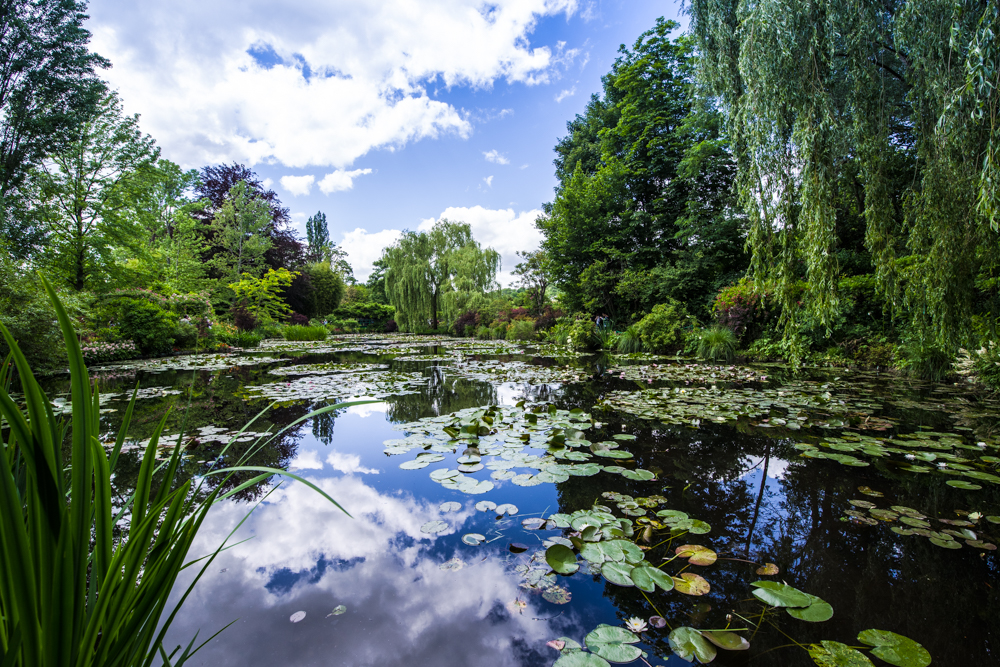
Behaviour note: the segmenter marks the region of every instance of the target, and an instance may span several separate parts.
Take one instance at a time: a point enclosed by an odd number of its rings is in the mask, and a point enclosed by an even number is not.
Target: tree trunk
[[[432,292],[432,328],[436,330],[438,327],[438,320],[437,316],[438,310],[438,288],[439,287],[435,286]]]

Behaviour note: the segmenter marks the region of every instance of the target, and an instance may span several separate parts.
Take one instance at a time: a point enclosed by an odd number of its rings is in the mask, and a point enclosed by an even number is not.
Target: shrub
[[[317,317],[325,317],[337,309],[341,302],[346,288],[344,281],[340,274],[332,270],[327,263],[313,263],[302,269],[309,274],[313,288],[314,312]]]
[[[636,326],[633,324],[626,329],[622,334],[619,339],[617,347],[617,351],[622,354],[633,354],[641,352],[643,348],[643,344],[639,336]]]
[[[758,337],[764,327],[774,316],[774,298],[768,291],[758,288],[754,282],[744,278],[737,283],[721,289],[714,300],[713,311],[719,324],[732,330],[738,339],[746,337],[752,340]]]
[[[479,324],[479,315],[475,311],[469,310],[462,314],[455,322],[452,326],[453,331],[457,336],[462,337],[470,335],[475,331]]]
[[[326,339],[328,335],[327,329],[321,327],[317,327],[297,325],[286,326],[283,332],[285,339],[291,341],[321,341]]]
[[[259,323],[257,316],[253,314],[245,304],[239,303],[232,307],[231,312],[233,319],[233,323],[237,329],[242,332],[247,332],[255,330]]]
[[[595,332],[600,349],[614,349],[617,345],[619,340],[619,336],[614,330],[610,322],[604,319],[600,326],[595,326]]]
[[[635,325],[636,331],[645,348],[651,352],[671,352],[679,350],[683,347],[685,338],[684,329],[688,324],[689,316],[684,308],[679,302],[671,300],[667,303],[654,306],[651,312]]]
[[[198,328],[188,320],[185,319],[178,322],[174,337],[176,346],[185,349],[189,349],[196,348],[198,343],[199,333]]]
[[[37,369],[65,368],[66,361],[54,310],[46,299],[36,276],[24,274],[12,259],[4,256],[4,251],[0,247],[0,322],[7,327],[31,365]],[[7,343],[0,337],[0,360],[4,359],[9,351]]]
[[[491,328],[485,325],[480,325],[475,332],[475,338],[482,340],[490,340],[492,337],[492,332]]]
[[[393,333],[398,331],[398,325],[394,319],[390,319],[385,322],[384,327],[384,331],[387,333]]]
[[[516,308],[505,308],[500,310],[497,315],[496,320],[499,323],[509,323],[518,320],[525,320],[530,318],[530,311],[526,308],[514,307]]]
[[[541,331],[550,329],[555,325],[558,319],[564,316],[563,310],[553,309],[553,306],[547,304],[539,317],[535,321],[535,325],[536,331]]]
[[[573,321],[570,325],[567,332],[566,344],[573,350],[582,351],[592,351],[598,349],[600,341],[597,335],[595,323],[591,320],[582,318]]]
[[[275,322],[261,323],[253,332],[262,339],[277,338],[282,338],[284,329],[285,327]]]
[[[726,327],[717,325],[697,332],[698,339],[697,354],[700,358],[715,361],[723,360],[730,363],[735,357],[737,340],[733,331]]]
[[[908,375],[922,379],[936,382],[942,380],[952,372],[952,364],[955,358],[954,354],[946,352],[936,345],[927,343],[923,341],[908,341],[899,350],[898,366]]]
[[[290,317],[290,324],[295,325],[310,325],[310,321],[307,316],[296,312],[293,312]]]
[[[170,353],[174,344],[178,321],[176,315],[165,310],[150,301],[137,299],[122,299],[117,301],[117,327],[123,337],[132,341],[143,355],[153,355]]]
[[[491,328],[491,339],[498,340],[506,340],[507,327],[508,328],[506,324],[497,324]]]
[[[528,320],[518,320],[513,322],[508,329],[506,335],[506,340],[512,341],[533,340],[536,338],[534,320]]]
[[[81,350],[83,355],[84,362],[87,366],[130,359],[135,357],[138,353],[134,343],[130,341],[122,342],[94,342],[82,344]]]
[[[1000,391],[1000,347],[995,342],[990,341],[977,352],[972,355],[973,359],[973,369],[979,381],[988,388],[994,391]]]

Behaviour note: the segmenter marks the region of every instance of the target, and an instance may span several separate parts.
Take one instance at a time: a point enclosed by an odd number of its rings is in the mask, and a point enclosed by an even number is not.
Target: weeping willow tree
[[[484,249],[474,240],[469,224],[441,219],[427,232],[408,232],[395,244],[384,251],[382,260],[385,265],[385,287],[387,295],[395,308],[397,325],[404,331],[413,331],[429,322],[436,329],[439,323],[439,314],[449,319],[479,296],[498,287],[495,277],[500,267],[500,255],[491,248]]]
[[[903,316],[926,343],[948,352],[970,340],[973,318],[996,311],[1000,168],[1000,43],[1000,9],[994,0],[688,0],[691,28],[699,45],[701,76],[724,109],[738,170],[738,191],[749,220],[748,238],[754,279],[770,284],[782,302],[787,336],[805,314],[829,329],[839,311],[837,245],[845,180],[856,184],[856,208],[864,216],[866,246],[871,255],[877,288],[896,316]]]

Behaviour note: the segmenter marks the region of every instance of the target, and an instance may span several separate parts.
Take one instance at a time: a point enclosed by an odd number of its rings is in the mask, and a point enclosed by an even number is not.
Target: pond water
[[[1000,660],[1000,610],[996,545],[1000,540],[1000,407],[995,399],[956,385],[927,385],[867,374],[815,369],[795,376],[780,367],[716,367],[672,359],[581,356],[564,349],[451,339],[353,336],[320,344],[276,344],[251,354],[176,358],[99,368],[109,433],[117,428],[127,391],[141,387],[132,434],[140,443],[165,416],[167,434],[187,433],[185,472],[194,476],[238,458],[274,431],[327,403],[372,400],[304,421],[256,451],[252,463],[287,469],[326,490],[351,516],[302,483],[277,477],[213,508],[191,554],[208,554],[226,539],[235,546],[218,555],[188,598],[167,639],[173,647],[231,625],[196,654],[196,665],[522,665],[599,666],[603,657],[641,665],[685,665],[685,651],[707,660],[715,650],[705,636],[678,628],[737,631],[711,636],[726,648],[718,648],[715,664],[813,665],[807,646],[827,640],[827,664],[864,664],[837,659],[840,644],[855,647],[875,664],[926,664],[905,645],[872,650],[865,629],[887,630],[919,642],[939,665],[988,665]],[[223,443],[272,401],[279,401],[220,459]],[[137,467],[135,450],[122,462],[115,489],[125,495]],[[597,630],[602,624],[622,628],[633,617],[647,626],[640,632]],[[589,634],[590,653],[572,652]]]

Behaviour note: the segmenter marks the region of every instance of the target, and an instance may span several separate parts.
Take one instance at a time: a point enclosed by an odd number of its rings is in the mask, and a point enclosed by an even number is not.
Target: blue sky
[[[89,8],[94,49],[115,64],[105,77],[119,90],[128,113],[140,113],[142,128],[156,139],[166,157],[189,169],[233,160],[252,166],[278,193],[302,233],[306,217],[317,211],[326,212],[332,238],[346,249],[357,276],[364,280],[374,259],[405,229],[425,228],[441,217],[468,222],[481,242],[498,250],[504,259],[501,281],[507,284],[517,250],[534,250],[540,238],[532,223],[543,202],[551,200],[554,182],[552,149],[570,119],[582,111],[615,58],[621,42],[630,44],[660,16],[681,20],[679,3],[638,0],[355,0],[241,1],[148,0],[143,3],[94,0]]]

